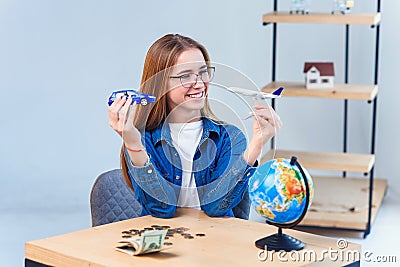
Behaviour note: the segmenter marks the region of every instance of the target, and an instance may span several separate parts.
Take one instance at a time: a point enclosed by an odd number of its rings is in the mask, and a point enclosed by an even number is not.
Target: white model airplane
[[[256,91],[245,89],[234,87],[230,87],[227,89],[231,92],[242,95],[247,96],[252,96],[261,99],[267,99],[280,98],[283,90],[283,87],[281,87],[271,93],[267,93]]]

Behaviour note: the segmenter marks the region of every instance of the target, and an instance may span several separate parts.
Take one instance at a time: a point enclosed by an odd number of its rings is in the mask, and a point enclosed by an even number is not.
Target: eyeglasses
[[[202,70],[197,74],[193,73],[188,73],[177,76],[169,76],[169,78],[178,79],[179,77],[182,86],[185,88],[190,88],[194,87],[197,83],[199,78],[205,83],[211,82],[214,76],[215,68],[216,67],[207,67],[206,69]]]

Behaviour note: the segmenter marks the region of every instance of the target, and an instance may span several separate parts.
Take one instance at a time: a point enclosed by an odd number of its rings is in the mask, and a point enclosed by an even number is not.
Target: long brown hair
[[[171,67],[175,65],[181,53],[189,49],[199,49],[203,55],[207,65],[211,65],[209,55],[205,47],[193,39],[177,34],[167,34],[156,41],[149,49],[146,56],[143,69],[140,91],[145,94],[150,94],[155,96],[157,100],[155,103],[151,103],[145,106],[138,105],[135,117],[134,124],[138,130],[142,132],[155,129],[161,125],[169,113],[166,94],[168,89],[168,78],[170,74]],[[121,168],[124,179],[128,186],[133,189],[131,181],[128,174],[128,168],[124,151],[124,146],[121,147]],[[206,96],[205,104],[201,111],[201,115],[215,119],[215,117],[211,110]]]

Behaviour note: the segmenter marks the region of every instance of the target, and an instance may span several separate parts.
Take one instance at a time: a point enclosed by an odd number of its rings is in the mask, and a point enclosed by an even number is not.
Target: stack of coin
[[[136,236],[141,236],[142,233],[146,231],[157,230],[167,230],[167,233],[165,239],[168,239],[175,236],[175,234],[180,234],[183,238],[188,239],[194,239],[194,236],[188,232],[190,229],[186,227],[182,227],[172,228],[170,226],[166,225],[156,225],[154,224],[149,227],[145,227],[142,229],[133,229],[125,230],[121,232],[122,236],[122,238],[130,238]],[[198,237],[203,237],[206,235],[203,233],[196,233],[195,236]],[[171,245],[174,243],[170,242],[164,242],[164,245]]]

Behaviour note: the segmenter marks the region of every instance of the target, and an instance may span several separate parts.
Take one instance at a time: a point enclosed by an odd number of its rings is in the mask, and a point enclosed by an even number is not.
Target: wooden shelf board
[[[261,158],[261,163],[265,162],[273,158],[291,158],[292,156],[296,156],[301,164],[306,168],[310,169],[319,170],[344,171],[353,172],[357,172],[366,173],[370,171],[374,164],[375,160],[375,156],[371,154],[340,153],[330,152],[314,152],[304,151],[282,150],[270,150]]]
[[[311,206],[304,219],[300,225],[307,226],[343,228],[362,230],[366,229],[368,218],[369,179],[361,178],[324,177],[313,177],[314,187],[314,198]],[[373,200],[371,220],[371,225],[374,221],[377,213],[381,205],[387,189],[387,180],[383,179],[374,179],[373,194]],[[338,190],[333,190],[334,187]]]
[[[270,93],[280,87],[285,88],[281,95],[291,97],[304,97],[327,98],[342,99],[365,100],[372,100],[376,97],[378,90],[378,85],[345,84],[335,84],[333,88],[325,89],[306,89],[304,82],[271,82],[262,89],[263,92]]]
[[[381,13],[362,13],[360,14],[354,13],[344,14],[346,15],[338,14],[325,13],[311,12],[305,15],[299,14],[291,14],[286,11],[280,11],[268,13],[263,15],[263,23],[313,23],[336,24],[354,24],[375,25],[379,23],[381,19]]]

